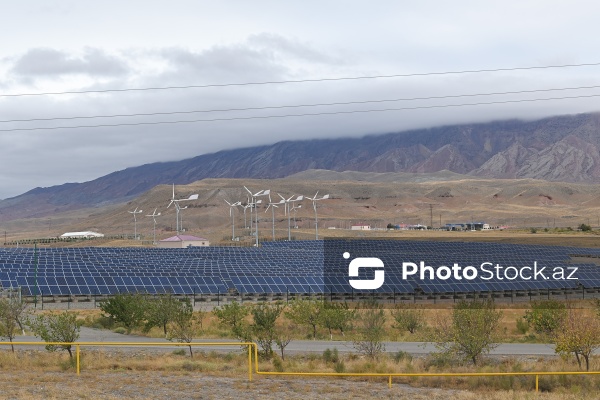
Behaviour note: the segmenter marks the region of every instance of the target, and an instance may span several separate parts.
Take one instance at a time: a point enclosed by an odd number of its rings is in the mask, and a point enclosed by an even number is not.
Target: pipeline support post
[[[76,372],[79,377],[80,374],[80,345],[76,345]]]

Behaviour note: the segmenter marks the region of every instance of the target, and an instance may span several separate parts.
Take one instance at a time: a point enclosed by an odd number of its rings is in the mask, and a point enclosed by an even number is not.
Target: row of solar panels
[[[583,287],[600,288],[599,267],[592,264],[569,264],[570,254],[600,257],[600,249],[479,243],[372,240],[326,240],[269,243],[260,248],[209,247],[181,249],[97,248],[54,248],[38,250],[35,254],[33,249],[0,249],[0,282],[3,287],[22,287],[30,293],[57,294],[104,294],[128,291],[140,291],[152,293],[221,293],[234,289],[241,293],[324,293],[339,292],[348,293],[353,290],[348,283],[348,260],[341,256],[347,252],[354,258],[363,256],[378,257],[385,261],[386,282],[378,291],[383,292],[410,293],[421,290],[427,293],[443,293],[500,290],[522,290]],[[577,280],[542,280],[520,279],[508,281],[504,279],[462,281],[454,279],[439,281],[420,280],[412,277],[403,280],[400,265],[406,261],[418,263],[423,260],[435,267],[459,262],[463,265],[474,265],[491,260],[506,266],[513,265],[523,266],[536,262],[543,266],[578,266]],[[369,279],[368,271],[362,269],[360,278]],[[34,263],[37,258],[37,269]]]

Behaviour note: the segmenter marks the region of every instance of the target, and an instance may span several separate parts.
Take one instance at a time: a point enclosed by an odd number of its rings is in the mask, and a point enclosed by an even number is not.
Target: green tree
[[[580,369],[582,367],[581,356],[585,360],[586,366],[586,370],[589,371],[589,359],[593,352],[600,347],[600,322],[597,318],[584,315],[581,310],[578,311],[570,309],[561,324],[560,329],[557,329],[554,336],[555,352],[564,356],[574,353]]]
[[[52,342],[66,343],[61,345],[47,345],[46,348],[49,351],[54,351],[59,348],[67,351],[71,359],[73,358],[71,343],[75,342],[79,339],[81,322],[77,320],[77,313],[64,312],[59,314],[38,315],[36,318],[28,320],[28,325],[35,335],[47,343]]]
[[[290,305],[288,311],[284,313],[290,320],[299,325],[306,325],[312,328],[312,332],[313,340],[316,339],[317,328],[321,321],[321,315],[324,308],[324,304],[323,301],[295,299]]]
[[[357,319],[357,323],[354,329],[356,337],[352,343],[357,351],[366,355],[372,359],[376,358],[385,350],[385,346],[383,340],[385,333],[385,328],[386,316],[381,306],[375,302],[367,302],[362,305],[363,308],[358,311]]]
[[[410,306],[398,305],[392,312],[392,316],[395,322],[394,327],[399,330],[408,330],[412,334],[425,325],[425,321],[424,314],[422,309],[418,309]]]
[[[8,339],[11,342],[11,349],[14,353],[14,347],[12,343],[18,332],[18,328],[23,329],[21,322],[27,306],[22,300],[16,297],[6,298],[0,299],[0,337]]]
[[[551,337],[562,324],[567,315],[566,305],[564,303],[554,300],[545,300],[541,301],[535,301],[531,302],[531,310],[527,310],[524,317],[527,322],[537,333]]]
[[[144,295],[137,293],[120,293],[122,294],[117,294],[100,303],[100,309],[112,320],[122,324],[126,329],[128,334],[135,328],[141,326],[146,319],[147,303],[146,297]]]
[[[591,231],[592,230],[591,226],[583,223],[579,225],[578,229],[585,232],[587,231]]]
[[[183,302],[177,301],[177,308],[172,311],[168,324],[169,328],[168,332],[167,339],[171,341],[176,341],[180,343],[188,343],[188,346],[191,358],[193,358],[193,350],[190,344],[193,340],[197,332],[196,324],[197,320],[194,314],[192,305],[189,299],[185,299]]]
[[[182,302],[175,298],[170,294],[162,295],[155,299],[149,299],[146,301],[145,322],[144,331],[147,332],[154,326],[162,326],[165,337],[167,336],[167,327],[171,321],[175,318],[177,313],[179,313],[182,308]]]
[[[253,307],[251,312],[253,317],[253,322],[251,327],[251,331],[253,336],[261,348],[264,356],[267,358],[271,358],[273,354],[272,346],[276,339],[277,335],[275,324],[283,309],[282,305],[276,304],[261,303]]]
[[[218,307],[213,310],[213,314],[217,317],[222,325],[230,329],[234,336],[243,341],[250,341],[250,336],[249,327],[245,319],[250,310],[247,306],[241,304],[236,301],[232,301],[231,303]]]
[[[433,331],[436,347],[444,354],[457,356],[464,360],[470,360],[476,366],[482,355],[487,353],[497,346],[496,342],[498,338],[497,331],[502,312],[496,310],[492,300],[484,301],[461,301],[454,306],[451,321],[440,319]]]
[[[355,317],[355,311],[350,309],[346,303],[340,303],[324,302],[320,315],[319,325],[328,330],[331,341],[333,337],[332,330],[338,329],[343,337],[346,331],[350,329],[352,322]]]
[[[282,360],[285,360],[284,350],[289,344],[293,340],[294,333],[297,329],[296,325],[292,323],[286,326],[287,327],[282,327],[276,328],[275,343],[277,347],[280,351]]]

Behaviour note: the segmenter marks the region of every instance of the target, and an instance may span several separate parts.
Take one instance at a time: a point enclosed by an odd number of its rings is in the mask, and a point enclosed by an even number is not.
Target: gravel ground
[[[407,385],[395,384],[389,389],[385,378],[369,382],[344,379],[288,379],[257,377],[251,382],[241,378],[219,377],[195,373],[181,374],[163,373],[151,371],[115,371],[113,372],[84,372],[78,377],[70,372],[52,372],[39,374],[31,372],[20,373],[3,372],[0,398],[7,399],[183,399],[317,399],[362,399],[366,398],[397,399],[423,399],[432,400],[454,398],[459,392],[451,390],[413,388]],[[474,398],[469,392],[462,392],[460,397],[467,399]],[[23,380],[29,380],[30,384],[24,385]]]

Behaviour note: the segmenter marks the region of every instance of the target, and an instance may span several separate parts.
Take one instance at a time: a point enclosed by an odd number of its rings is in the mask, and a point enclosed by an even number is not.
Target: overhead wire
[[[46,127],[20,128],[0,129],[0,132],[29,131],[46,130],[71,129],[92,128],[130,126],[153,125],[175,124],[208,122],[246,120],[283,118],[332,115],[351,114],[410,110],[474,106],[529,102],[559,100],[585,98],[600,97],[600,94],[584,95],[534,99],[506,100],[501,101],[470,103],[435,105],[395,108],[366,110],[339,111],[312,113],[259,116],[218,118],[189,120],[165,121],[126,123],[70,126]]]
[[[271,81],[213,84],[174,86],[135,88],[113,89],[105,89],[74,91],[50,92],[28,93],[0,94],[0,97],[16,97],[35,96],[58,95],[91,94],[96,93],[115,93],[124,92],[143,91],[185,89],[196,89],[218,87],[243,86],[282,84],[336,81],[365,80],[374,79],[400,78],[413,77],[443,75],[452,75],[472,73],[506,72],[511,71],[565,68],[595,66],[599,66],[600,62],[595,63],[586,63],[557,65],[535,66],[469,70],[450,71],[415,73],[403,74],[379,75],[329,78]]]
[[[435,100],[455,98],[505,95],[524,94],[557,91],[594,89],[600,88],[600,85],[586,86],[559,88],[541,89],[514,91],[482,93],[436,96],[406,98],[386,99],[340,102],[288,105],[235,108],[199,110],[177,111],[144,113],[121,114],[82,116],[56,117],[39,118],[0,120],[0,123],[30,122],[87,119],[108,118],[144,117],[149,116],[177,115],[199,113],[225,112],[242,111],[253,111],[273,109],[298,108],[307,107],[317,107],[349,105],[377,103],[426,100]]]

